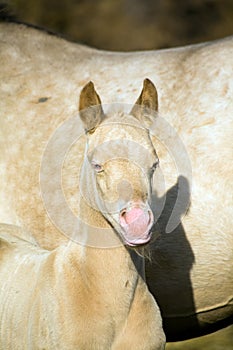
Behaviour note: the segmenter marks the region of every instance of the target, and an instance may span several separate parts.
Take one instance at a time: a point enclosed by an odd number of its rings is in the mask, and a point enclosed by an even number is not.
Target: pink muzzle
[[[121,226],[123,230],[123,237],[127,245],[134,246],[145,244],[149,241],[151,237],[150,230],[153,224],[154,219],[153,214],[151,210],[147,208],[142,208],[139,206],[134,206],[128,208],[121,211],[119,220]]]

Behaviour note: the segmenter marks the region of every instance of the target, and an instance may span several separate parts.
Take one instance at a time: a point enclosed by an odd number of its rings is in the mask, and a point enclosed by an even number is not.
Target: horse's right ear
[[[99,96],[96,92],[94,86],[94,84],[90,81],[89,83],[85,85],[80,94],[79,107],[79,109],[80,117],[84,126],[85,131],[88,132],[93,132],[95,129],[101,122],[104,118],[104,113],[102,108],[101,101]]]

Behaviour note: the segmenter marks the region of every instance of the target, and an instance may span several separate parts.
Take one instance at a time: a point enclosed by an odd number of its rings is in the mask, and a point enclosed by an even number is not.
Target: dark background
[[[111,50],[124,50],[153,49],[164,48],[212,40],[233,34],[233,0],[60,0],[8,0],[0,7],[0,11],[4,11],[7,7],[19,20],[38,25],[62,34],[65,38],[99,48]]]

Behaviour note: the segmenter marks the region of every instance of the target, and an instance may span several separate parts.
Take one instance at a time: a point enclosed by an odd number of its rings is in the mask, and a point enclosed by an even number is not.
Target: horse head
[[[93,83],[89,82],[81,91],[79,107],[80,115],[87,137],[87,143],[82,172],[82,180],[86,198],[96,210],[100,211],[105,218],[117,232],[124,244],[133,247],[143,245],[149,242],[151,238],[151,229],[154,223],[154,219],[151,207],[152,178],[158,164],[158,158],[150,137],[149,127],[157,113],[158,105],[157,91],[153,83],[145,78],[142,92],[129,114],[114,111],[113,115],[105,114],[100,98],[96,91]]]

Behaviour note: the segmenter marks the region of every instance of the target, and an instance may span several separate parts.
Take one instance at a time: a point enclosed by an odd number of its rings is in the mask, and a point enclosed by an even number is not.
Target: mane
[[[129,114],[127,114],[122,111],[117,111],[119,112],[115,112],[111,115],[112,114],[107,114],[106,117],[101,124],[104,124],[109,122],[112,123],[116,124],[117,123],[125,123],[129,122],[136,125],[140,126],[140,124],[138,120],[136,118]]]
[[[154,121],[155,116],[148,113],[145,118],[145,122],[144,124],[144,120],[138,120],[137,118],[130,114],[123,111],[116,111],[118,112],[110,113],[106,113],[106,118],[102,121],[100,125],[111,124],[127,124],[138,127],[142,129],[149,129],[146,124],[147,124],[146,121],[148,122],[149,120],[149,124],[152,124]]]

